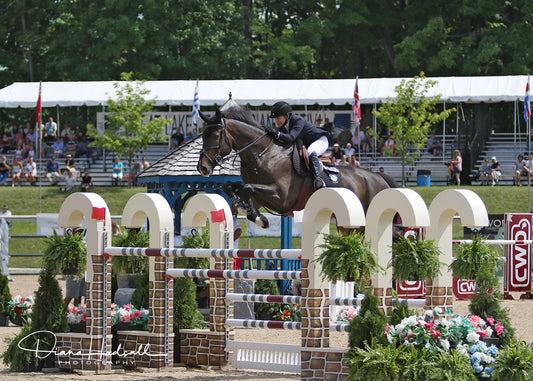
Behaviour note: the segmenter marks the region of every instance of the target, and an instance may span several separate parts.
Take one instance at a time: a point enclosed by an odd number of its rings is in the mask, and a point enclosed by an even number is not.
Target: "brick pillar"
[[[302,348],[307,347],[329,347],[329,289],[309,289],[308,259],[302,259],[302,277],[301,281],[302,297],[302,303],[301,307],[302,317],[301,326],[302,344]]]
[[[172,261],[167,258],[156,257],[154,265],[154,280],[149,282],[149,293],[150,297],[149,310],[149,332],[154,335],[150,339],[150,353],[156,356],[152,356],[152,367],[158,368],[173,367],[173,347],[174,335],[172,334],[173,320],[173,283],[167,282],[165,275],[167,267],[172,266]]]
[[[450,308],[453,308],[454,296],[453,291],[453,287],[438,286],[433,284],[432,280],[426,280],[426,305],[425,309],[433,309],[439,307],[443,309],[443,312]]]

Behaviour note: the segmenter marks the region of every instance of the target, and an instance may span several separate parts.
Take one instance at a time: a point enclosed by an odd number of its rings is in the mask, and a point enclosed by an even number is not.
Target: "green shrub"
[[[358,315],[354,317],[350,324],[349,331],[349,348],[364,348],[366,344],[372,346],[379,344],[384,344],[388,343],[384,334],[384,329],[388,322],[387,318],[379,308],[379,298],[367,290]]]
[[[114,256],[112,259],[112,272],[115,274],[138,273],[148,271],[149,258],[145,256]],[[149,233],[134,229],[128,229],[126,233],[121,235],[113,236],[112,239],[114,247],[149,247]]]
[[[147,309],[149,308],[149,275],[148,271],[147,271],[140,274],[135,283],[135,290],[131,298],[130,303],[136,306],[140,309],[144,308]]]
[[[41,260],[41,267],[54,274],[63,273],[68,269],[75,268],[78,278],[82,278],[86,268],[86,259],[87,255],[86,246],[82,234],[70,234],[66,233],[62,236],[57,235],[54,229],[54,234],[45,239],[45,243],[46,247]]]
[[[25,324],[19,334],[12,338],[5,339],[8,345],[6,351],[2,354],[3,362],[9,366],[9,371],[17,372],[40,371],[45,364],[53,367],[54,355],[50,354],[45,358],[41,359],[36,356],[35,349],[38,347],[40,351],[39,356],[44,357],[49,351],[54,350],[55,338],[52,334],[44,332],[36,333],[30,326]],[[21,347],[28,349],[34,349],[34,351],[20,350],[19,343]]]
[[[513,381],[525,381],[533,379],[533,346],[520,340],[512,340],[509,344],[500,350],[493,367],[494,371],[492,374],[492,380]]]
[[[278,295],[280,294],[278,286],[275,280],[271,279],[260,279],[256,281],[254,287],[254,293],[257,294]],[[269,319],[279,312],[280,307],[278,304],[266,303],[254,303],[254,311],[257,318],[262,315],[266,315],[271,317],[267,319]]]
[[[35,294],[35,303],[33,308],[33,312],[31,316],[31,326],[34,331],[45,330],[53,332],[69,332],[66,314],[67,312],[65,305],[64,307],[62,292],[58,282],[53,274],[48,271],[42,271],[39,276],[39,287]]]
[[[394,243],[392,248],[393,256],[391,263],[393,270],[394,276],[401,281],[410,280],[421,280],[432,279],[441,273],[440,268],[442,264],[439,260],[440,252],[439,248],[435,245],[433,240],[423,240],[418,237],[413,239],[400,236]]]
[[[0,312],[4,312],[7,313],[7,303],[11,300],[11,296],[9,288],[9,281],[7,276],[0,272]]]

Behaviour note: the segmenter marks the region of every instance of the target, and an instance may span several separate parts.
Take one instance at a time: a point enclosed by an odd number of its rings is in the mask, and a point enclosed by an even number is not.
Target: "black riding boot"
[[[309,156],[312,168],[312,172],[314,179],[314,187],[315,189],[319,189],[326,186],[325,182],[324,181],[320,176],[321,170],[321,165],[316,153],[313,152],[310,156],[309,154]]]

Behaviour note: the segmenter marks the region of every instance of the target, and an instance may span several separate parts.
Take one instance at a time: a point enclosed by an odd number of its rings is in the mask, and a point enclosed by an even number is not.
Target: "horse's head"
[[[197,165],[197,169],[202,176],[210,176],[217,165],[219,165],[222,159],[231,152],[232,148],[230,140],[227,136],[225,122],[218,108],[215,115],[213,118],[207,118],[204,114],[200,112],[201,118],[205,121],[207,125],[202,135],[202,149],[200,153],[199,161]]]

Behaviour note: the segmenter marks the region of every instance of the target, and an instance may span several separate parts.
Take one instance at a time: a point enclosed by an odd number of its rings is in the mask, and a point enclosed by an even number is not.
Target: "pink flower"
[[[493,319],[495,318],[490,318],[489,316],[486,320],[490,325],[494,325],[495,320]]]
[[[477,331],[477,332],[480,337],[480,338],[484,338],[486,336],[487,332],[484,330],[481,330]]]
[[[441,335],[441,332],[437,330],[433,329],[430,330],[430,335],[431,335],[433,339],[437,340]]]
[[[412,339],[415,335],[413,332],[409,332],[407,335],[408,340],[409,339]]]
[[[434,323],[430,321],[431,322],[426,322],[424,325],[424,329],[427,330],[431,330],[433,328],[434,324]]]
[[[495,330],[498,336],[502,334],[504,327],[500,322],[497,322],[495,326]]]

